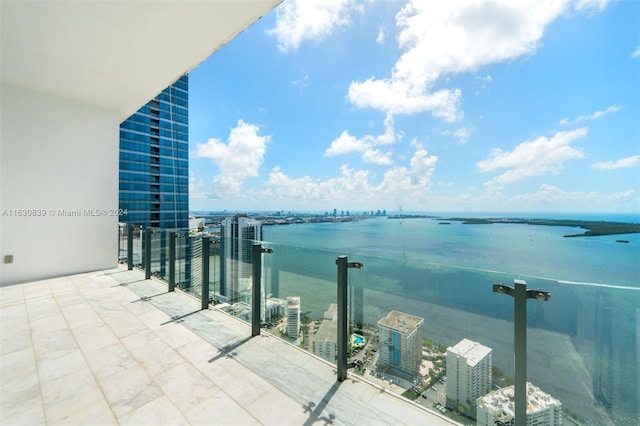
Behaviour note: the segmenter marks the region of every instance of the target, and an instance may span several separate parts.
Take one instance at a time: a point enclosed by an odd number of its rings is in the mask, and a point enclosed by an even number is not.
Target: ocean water
[[[513,299],[492,292],[492,283],[512,284],[514,279],[525,279],[529,288],[538,288],[552,292],[549,302],[528,301],[528,379],[562,402],[565,409],[586,424],[640,424],[640,234],[570,238],[562,236],[581,232],[577,228],[511,224],[468,225],[452,221],[446,225],[432,219],[393,219],[377,218],[356,222],[272,226],[264,228],[265,245],[274,247],[274,254],[265,257],[268,291],[279,297],[301,296],[303,312],[319,319],[330,303],[335,303],[336,257],[341,254],[364,264],[363,270],[350,270],[351,310],[353,318],[373,325],[392,308],[425,318],[424,335],[442,344],[453,345],[463,338],[475,340],[493,349],[493,364],[513,376]],[[552,217],[560,219],[606,220],[638,222],[638,217],[630,216]],[[615,242],[622,238],[630,243]]]
[[[593,237],[563,238],[565,235],[583,232],[580,228],[513,224],[470,225],[452,221],[447,225],[441,225],[442,220],[424,219],[393,219],[378,218],[356,222],[309,224],[265,227],[265,240],[294,246],[329,250],[353,256],[367,255],[385,258],[410,260],[435,264],[504,272],[512,275],[539,277],[574,282],[633,287],[640,287],[640,234],[631,234]],[[629,240],[627,244],[615,242],[620,239]]]

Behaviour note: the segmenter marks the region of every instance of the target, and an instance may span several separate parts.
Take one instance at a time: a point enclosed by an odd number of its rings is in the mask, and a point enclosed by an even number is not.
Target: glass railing
[[[535,387],[530,390],[529,405],[546,416],[562,418],[563,424],[638,424],[640,408],[640,288],[600,284],[573,283],[560,279],[550,279],[427,263],[412,259],[354,254],[260,242],[261,247],[272,251],[260,255],[260,328],[336,365],[338,358],[337,257],[347,255],[350,261],[361,262],[364,268],[348,270],[347,325],[346,357],[351,372],[399,393],[432,410],[437,410],[464,424],[475,424],[477,415],[496,420],[509,421],[486,413],[514,410],[509,398],[516,375],[514,364],[514,298],[493,289],[496,282],[512,288],[515,280],[525,281],[528,289],[540,289],[552,294],[548,301],[534,293],[526,303],[527,380]],[[252,324],[254,273],[252,251],[255,241],[220,238],[212,235],[184,235],[176,239],[176,279],[177,287],[200,299],[207,282],[210,305]],[[169,243],[167,232],[151,233],[152,270],[157,277],[168,281]],[[134,257],[143,254],[146,244],[137,242]],[[203,256],[203,236],[208,246],[208,257]],[[119,258],[124,259],[123,246],[121,238]],[[203,273],[208,263],[208,278]],[[144,266],[144,260],[133,264]],[[145,238],[142,231],[137,240]]]
[[[132,253],[131,258],[134,266],[141,267],[143,259],[142,244],[142,227],[138,226],[131,226],[130,230],[128,225],[120,223],[118,227],[118,259],[120,264],[126,264],[129,244],[131,244]]]

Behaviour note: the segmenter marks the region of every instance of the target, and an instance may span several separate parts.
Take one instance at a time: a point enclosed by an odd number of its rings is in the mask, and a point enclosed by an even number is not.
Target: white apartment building
[[[447,404],[457,408],[466,405],[471,410],[468,414],[473,415],[475,402],[478,398],[488,393],[491,389],[492,349],[468,339],[463,339],[454,346],[447,348],[446,357],[446,369],[447,373],[446,392]]]
[[[287,335],[292,338],[298,338],[300,331],[300,297],[287,297]]]
[[[512,425],[514,422],[515,411],[514,410],[514,386],[513,385],[495,391],[481,397],[477,401],[477,409],[476,413],[478,426],[493,426],[498,421],[505,425]],[[526,424],[529,426],[555,426],[562,425],[562,417],[561,415],[562,405],[560,401],[552,397],[527,381],[527,420]]]
[[[328,309],[324,314],[323,321],[320,325],[314,336],[313,343],[313,353],[318,356],[330,362],[335,363],[337,354],[337,304],[331,304]]]
[[[422,356],[423,335],[422,330],[424,319],[419,317],[400,312],[394,310],[378,321],[379,339],[379,358],[377,369],[386,373],[410,380],[419,375]]]

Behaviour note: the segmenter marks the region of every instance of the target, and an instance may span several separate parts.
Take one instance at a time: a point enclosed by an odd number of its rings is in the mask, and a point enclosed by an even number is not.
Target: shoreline
[[[528,219],[520,218],[516,219],[498,218],[448,218],[445,220],[462,222],[464,224],[479,225],[499,223],[501,224],[508,223],[549,226],[559,226],[583,228],[586,232],[579,234],[572,234],[564,235],[565,238],[580,237],[618,235],[640,233],[640,224],[618,222],[596,221],[572,220],[542,219]]]

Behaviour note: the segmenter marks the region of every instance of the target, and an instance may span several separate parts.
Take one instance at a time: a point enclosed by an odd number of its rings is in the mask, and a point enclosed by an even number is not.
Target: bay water
[[[374,218],[355,222],[301,224],[264,227],[265,244],[274,246],[273,260],[265,261],[271,272],[267,285],[278,297],[301,296],[302,310],[313,318],[320,318],[330,303],[335,303],[335,256],[344,255],[365,265],[363,270],[350,270],[351,312],[355,319],[372,325],[393,309],[425,318],[424,336],[444,345],[453,345],[464,337],[493,348],[493,363],[509,375],[513,375],[513,299],[492,292],[492,285],[497,282],[512,285],[514,279],[526,280],[528,288],[538,288],[552,292],[549,302],[528,301],[528,379],[562,402],[567,413],[585,424],[640,424],[640,234],[568,238],[563,236],[584,231],[573,227],[500,223],[476,225],[442,219],[419,218],[401,219]],[[554,217],[550,219],[607,220],[638,223],[638,216],[610,216]]]

